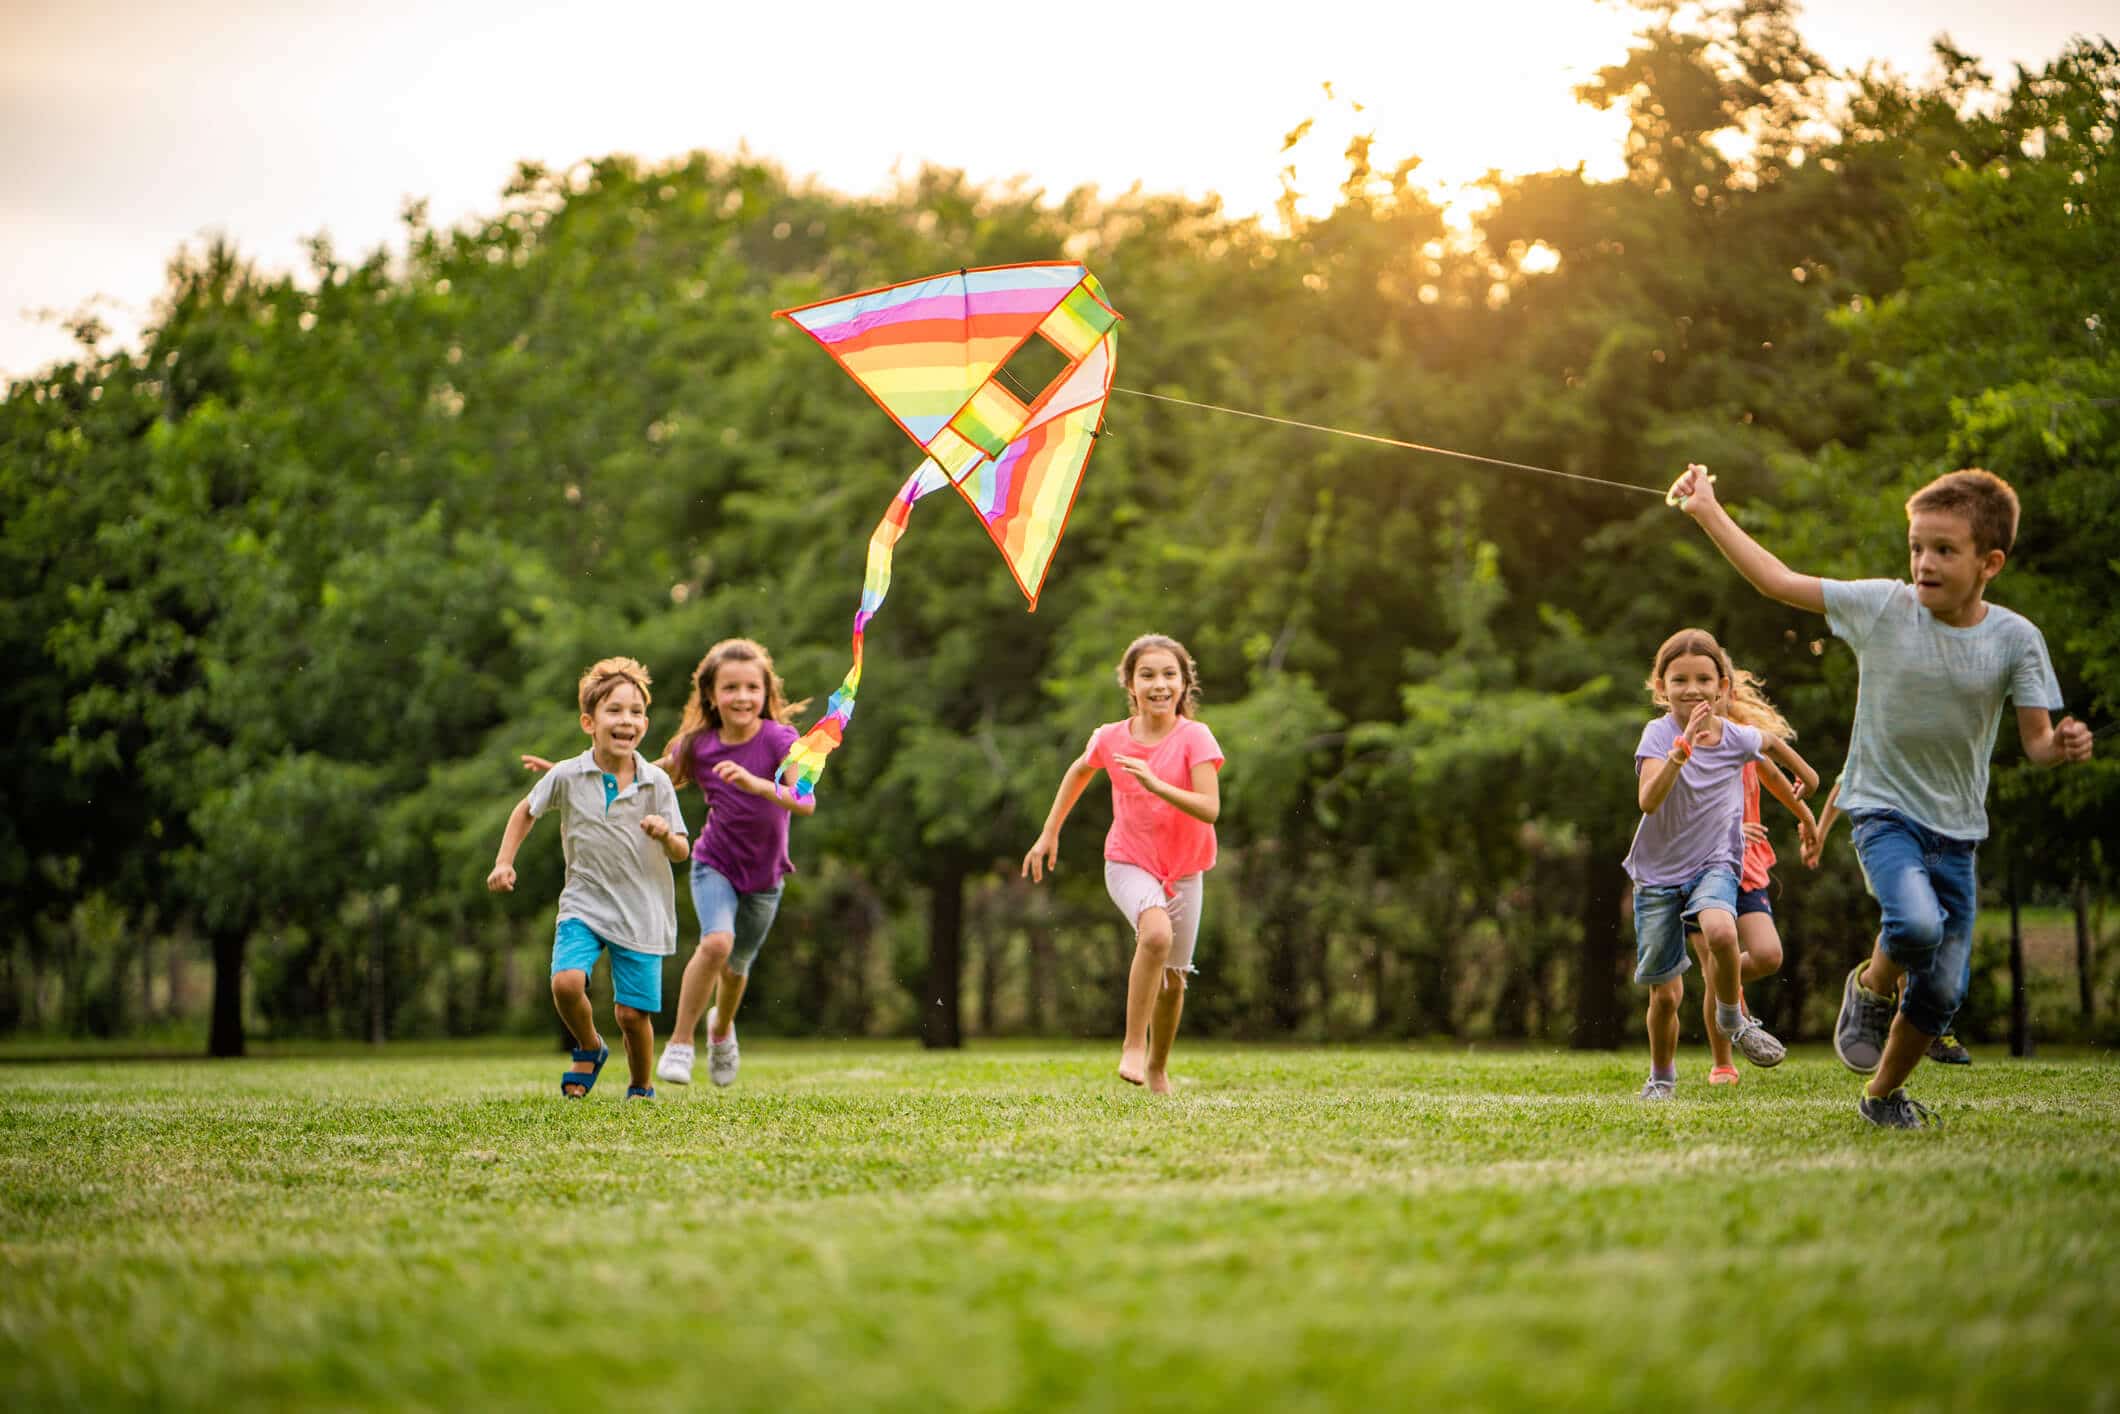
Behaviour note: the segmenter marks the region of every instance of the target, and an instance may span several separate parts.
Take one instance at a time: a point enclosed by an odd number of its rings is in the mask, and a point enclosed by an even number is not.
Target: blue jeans
[[[1634,907],[1637,953],[1634,981],[1651,987],[1684,975],[1691,965],[1684,939],[1685,929],[1704,911],[1717,910],[1736,916],[1739,878],[1730,866],[1716,864],[1681,885],[1635,885]]]
[[[696,859],[691,863],[690,884],[702,935],[729,933],[734,939],[726,968],[735,975],[746,977],[776,916],[784,885],[778,884],[767,891],[740,893],[722,873]]]
[[[1853,840],[1869,891],[1880,904],[1882,915],[1880,942],[1885,955],[1907,973],[1900,1009],[1914,1029],[1931,1036],[1947,1032],[1968,988],[1974,924],[1977,916],[1976,843],[1940,835],[1894,810],[1851,812]]]

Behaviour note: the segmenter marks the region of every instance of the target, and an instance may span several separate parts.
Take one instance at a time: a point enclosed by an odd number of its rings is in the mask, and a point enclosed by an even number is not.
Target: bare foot
[[[1155,1094],[1168,1094],[1171,1088],[1167,1072],[1158,1070],[1148,1073],[1146,1082],[1148,1091]]]
[[[1143,1085],[1146,1081],[1146,1069],[1145,1050],[1123,1049],[1118,1071],[1121,1079],[1132,1085]]]

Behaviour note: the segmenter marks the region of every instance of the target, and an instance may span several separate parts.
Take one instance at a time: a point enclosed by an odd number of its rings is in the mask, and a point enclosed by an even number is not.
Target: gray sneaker
[[[1900,1087],[1884,1098],[1873,1098],[1865,1092],[1858,1103],[1858,1111],[1865,1120],[1874,1126],[1901,1129],[1919,1129],[1937,1126],[1939,1122],[1931,1110],[1909,1097],[1904,1087]]]
[[[1940,1064],[1968,1067],[1972,1065],[1972,1058],[1966,1047],[1951,1032],[1945,1032],[1932,1040],[1927,1050],[1927,1058]]]
[[[1858,980],[1864,965],[1859,963],[1847,976],[1833,1039],[1836,1053],[1846,1067],[1859,1075],[1875,1074],[1892,1022],[1894,1006],[1892,999],[1867,991]]]
[[[1645,1083],[1639,1097],[1642,1101],[1669,1101],[1675,1097],[1675,1081],[1651,1077]]]
[[[1733,1047],[1756,1067],[1769,1068],[1779,1065],[1786,1056],[1786,1047],[1754,1019],[1747,1017],[1741,1029],[1730,1038]]]

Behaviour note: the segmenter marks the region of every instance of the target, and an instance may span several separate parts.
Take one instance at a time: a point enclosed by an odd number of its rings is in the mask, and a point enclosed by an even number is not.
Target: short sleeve
[[[1189,730],[1186,745],[1185,766],[1189,787],[1192,768],[1202,763],[1219,765],[1225,760],[1224,755],[1211,730],[1203,723],[1195,721]]]
[[[2062,710],[2064,702],[2043,635],[2035,625],[2027,622],[2012,667],[2008,696],[2015,706],[2021,708],[2042,708],[2056,712]]]
[[[1901,589],[1899,580],[1871,579],[1849,581],[1822,579],[1821,584],[1829,632],[1858,648],[1867,640],[1879,620]]]
[[[561,762],[538,777],[527,798],[528,813],[532,819],[540,818],[550,807],[554,800],[560,779],[572,762]]]
[[[1635,755],[1635,759],[1660,758],[1668,754],[1679,733],[1678,725],[1666,713],[1645,724]]]
[[[1093,731],[1085,746],[1083,759],[1094,768],[1108,769],[1110,764],[1106,743],[1108,734],[1105,727],[1100,726]]]
[[[1764,732],[1744,724],[1726,721],[1724,731],[1731,744],[1735,747],[1749,760],[1759,756],[1764,745]]]
[[[678,796],[670,777],[665,773],[658,771],[655,780],[655,797],[656,813],[660,814],[674,831],[689,836],[689,831],[684,821]]]

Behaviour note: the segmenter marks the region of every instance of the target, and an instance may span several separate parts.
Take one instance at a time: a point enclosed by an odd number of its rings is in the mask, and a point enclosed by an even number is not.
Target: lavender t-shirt
[[[1737,872],[1743,854],[1743,766],[1759,756],[1764,741],[1760,731],[1724,719],[1720,744],[1695,749],[1681,768],[1680,777],[1656,812],[1643,816],[1624,864],[1637,886],[1684,885],[1709,868],[1722,864]],[[1645,726],[1636,753],[1638,779],[1643,759],[1662,761],[1682,732],[1680,724],[1667,712]]]
[[[716,729],[701,730],[692,742],[692,776],[705,798],[709,809],[692,851],[692,858],[722,874],[739,893],[768,892],[795,869],[788,855],[789,812],[777,802],[749,794],[715,776],[712,767],[724,760],[733,761],[768,782],[799,735],[792,727],[767,719],[749,741],[733,746],[723,743]]]

